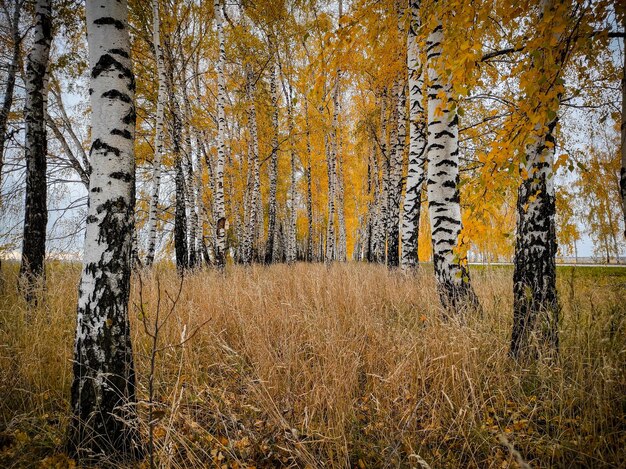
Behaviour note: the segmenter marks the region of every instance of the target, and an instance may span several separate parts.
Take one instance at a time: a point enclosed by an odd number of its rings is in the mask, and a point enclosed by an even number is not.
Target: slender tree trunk
[[[255,257],[255,253],[258,243],[258,239],[260,232],[259,222],[262,208],[261,204],[259,163],[258,150],[259,146],[258,141],[257,118],[255,100],[255,77],[252,70],[249,66],[246,71],[246,91],[248,103],[248,115],[249,137],[250,139],[248,157],[248,170],[249,174],[248,187],[248,202],[247,206],[248,214],[246,218],[246,232],[244,236],[245,242],[243,256],[243,263],[251,263]]]
[[[343,158],[341,142],[339,148],[340,150],[337,155],[336,166],[336,194],[338,234],[337,247],[337,260],[341,262],[346,262],[347,258],[347,238],[345,218],[344,187]]]
[[[516,359],[537,357],[539,352],[551,354],[558,351],[559,339],[558,335],[559,307],[556,286],[556,257],[557,249],[555,212],[554,165],[555,131],[560,99],[560,94],[554,102],[543,106],[546,112],[545,120],[537,123],[529,136],[525,150],[525,161],[519,164],[523,179],[518,189],[516,238],[513,281],[514,303],[512,335],[510,353]],[[567,54],[567,47],[559,44],[560,50],[539,48],[533,56],[532,68],[545,77],[557,67],[563,67]],[[558,2],[547,0],[542,2],[543,14],[554,9]],[[548,93],[551,85],[544,85],[539,91]],[[560,42],[560,34],[556,33],[556,40]]]
[[[189,268],[189,255],[187,239],[186,192],[182,145],[183,132],[181,111],[175,91],[174,86],[174,62],[170,52],[167,62],[167,79],[169,100],[171,119],[170,118],[171,130],[172,149],[175,171],[175,203],[174,226],[174,241],[176,265],[179,271],[185,270]]]
[[[33,289],[44,273],[46,230],[48,216],[47,209],[47,185],[46,181],[47,159],[47,142],[45,116],[45,111],[47,104],[47,71],[52,33],[51,0],[37,0],[35,4],[35,23],[32,49],[27,57],[26,76],[26,102],[24,112],[25,128],[25,150],[26,172],[25,211],[20,279],[23,283],[25,296],[30,301],[35,300]]]
[[[270,79],[270,90],[272,110],[271,122],[273,131],[271,145],[271,152],[269,171],[269,183],[268,222],[268,233],[265,257],[266,263],[278,262],[274,257],[276,240],[277,193],[278,163],[278,122],[279,118],[278,111],[278,90],[277,86],[278,74],[278,59],[275,57]]]
[[[381,220],[380,205],[381,203],[379,173],[379,166],[376,143],[372,143],[372,149],[370,152],[369,176],[371,181],[371,187],[372,199],[370,206],[368,221],[369,236],[368,257],[368,262],[380,262],[380,255],[381,249],[380,245],[381,233]]]
[[[427,186],[433,248],[433,260],[438,291],[445,310],[458,312],[466,306],[478,306],[478,300],[471,286],[466,260],[461,258],[456,250],[459,236],[462,228],[459,190],[458,145],[458,118],[449,80],[442,75],[440,58],[442,49],[443,29],[439,23],[430,34],[427,41],[427,58],[429,79],[428,92],[428,175]],[[441,99],[441,92],[445,93],[446,101]]]
[[[387,235],[388,217],[389,195],[391,159],[389,149],[389,145],[387,145],[387,91],[383,90],[380,109],[381,109],[381,131],[380,144],[383,168],[382,169],[382,190],[380,196],[379,210],[380,212],[378,223],[379,224],[376,256],[377,262],[381,263],[386,262],[386,253]]]
[[[425,175],[426,144],[425,115],[423,104],[424,73],[420,58],[420,54],[416,31],[420,28],[420,0],[410,0],[410,6],[411,20],[408,31],[407,44],[407,52],[410,112],[409,119],[410,142],[409,147],[409,160],[404,205],[402,232],[402,255],[401,264],[403,269],[415,268],[418,264],[418,244],[421,204],[421,196]]]
[[[626,37],[624,37],[624,46],[622,50],[624,53],[624,67],[622,71],[622,120],[621,125],[622,161],[622,165],[620,169],[620,194],[622,198],[622,210],[624,214],[624,237],[626,237]],[[622,29],[626,34],[626,14],[622,18]]]
[[[92,171],[90,179],[89,202],[85,239],[85,248],[79,294],[71,396],[73,415],[69,431],[69,451],[80,462],[93,458],[128,460],[140,457],[142,452],[137,426],[135,380],[128,311],[132,233],[133,229],[135,165],[133,145],[135,120],[134,93],[135,86],[130,57],[130,45],[127,22],[127,4],[125,0],[86,0],[89,59],[91,71],[92,144],[90,152]]]
[[[534,355],[538,349],[530,346],[536,331],[539,336],[535,338],[554,350],[558,347],[558,319],[559,311],[556,288],[556,254],[555,201],[553,175],[554,138],[552,133],[557,120],[548,123],[549,132],[546,136],[534,135],[531,142],[526,149],[526,162],[524,168],[529,176],[523,180],[518,190],[517,213],[517,231],[514,264],[514,310],[513,325],[510,354],[517,359],[524,355]]]
[[[158,86],[155,131],[152,185],[149,208],[148,227],[148,247],[146,261],[148,267],[153,264],[155,255],[159,196],[161,177],[161,164],[164,151],[164,112],[167,95],[167,81],[163,51],[160,36],[160,27],[159,0],[152,0],[153,26],[153,42],[157,67]]]
[[[306,131],[306,137],[307,159],[305,173],[307,188],[306,204],[307,216],[307,235],[306,256],[306,260],[310,262],[313,261],[314,252],[313,239],[313,215],[312,192],[312,176],[311,167],[312,157],[311,142],[310,127],[308,111],[308,96],[306,96],[304,102],[304,107]]]
[[[296,222],[297,224],[296,199],[297,188],[296,173],[296,151],[294,137],[294,123],[292,102],[291,93],[291,85],[288,85],[287,89],[285,90],[287,94],[286,98],[288,117],[288,126],[289,136],[291,165],[290,184],[288,193],[287,206],[288,224],[287,231],[286,254],[286,259],[287,263],[292,264],[296,261],[297,255]]]
[[[215,195],[214,200],[216,224],[215,249],[216,263],[219,269],[224,269],[226,260],[226,219],[224,189],[225,147],[225,116],[226,90],[224,68],[226,59],[221,4],[220,0],[214,0],[214,9],[218,35],[219,53],[219,58],[217,64],[218,90],[217,103],[217,160],[215,170]]]
[[[395,97],[396,101],[396,113],[397,121],[395,133],[396,139],[392,141],[394,148],[391,165],[389,202],[388,249],[388,267],[398,267],[400,263],[400,218],[402,190],[402,177],[406,144],[406,76],[403,68],[398,78]],[[402,2],[397,2],[397,24],[399,36],[405,38],[404,13],[405,9]],[[404,51],[400,51],[401,62],[407,62],[404,58]]]
[[[394,143],[394,150],[391,156],[389,191],[388,222],[388,231],[387,264],[391,267],[399,267],[399,252],[400,204],[402,193],[402,177],[404,156],[406,144],[406,88],[403,77],[398,80],[397,108],[396,112],[397,118],[397,125],[394,130],[393,135],[396,137]]]
[[[325,143],[327,159],[328,189],[328,217],[326,235],[325,263],[331,263],[335,258],[335,178],[335,162],[336,154],[332,148],[334,143],[327,141],[330,139],[325,136]],[[332,139],[332,134],[330,138]]]
[[[184,162],[185,176],[185,198],[189,231],[188,236],[189,267],[193,269],[198,266],[199,258],[199,254],[196,250],[196,244],[198,233],[198,217],[194,179],[193,154],[193,150],[191,138],[191,122],[190,124],[191,110],[189,104],[189,99],[185,88],[186,84],[182,83],[185,118],[185,144],[184,149],[185,158]]]
[[[3,102],[0,111],[0,186],[2,179],[2,175],[4,151],[7,134],[8,118],[12,106],[16,77],[20,59],[22,39],[19,32],[19,26],[22,6],[24,0],[18,0],[13,3],[13,13],[10,26],[12,41],[12,54],[7,71]]]

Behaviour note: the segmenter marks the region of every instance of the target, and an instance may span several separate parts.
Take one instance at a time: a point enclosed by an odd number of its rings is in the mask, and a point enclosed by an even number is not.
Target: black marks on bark
[[[111,135],[117,135],[122,137],[126,139],[130,139],[133,137],[132,136],[131,132],[125,129],[123,130],[118,129],[114,129],[111,131]]]
[[[99,59],[95,66],[93,67],[91,75],[92,79],[99,77],[102,73],[113,70],[117,70],[120,74],[122,78],[126,78],[127,79],[134,83],[133,75],[131,70],[109,54],[103,54]]]
[[[134,177],[130,174],[128,172],[124,172],[118,171],[119,172],[114,172],[109,175],[112,179],[116,179],[121,180],[128,183],[129,182],[133,181]]]
[[[103,150],[105,154],[112,153],[117,156],[120,156],[121,152],[119,149],[99,140],[101,139],[96,139],[92,144],[90,155],[95,151]]]
[[[126,103],[130,103],[133,101],[132,100],[127,94],[123,93],[118,90],[114,89],[107,91],[101,95],[106,98],[113,99],[117,99],[122,101]]]
[[[102,17],[93,21],[94,24],[99,25],[113,25],[116,29],[120,30],[124,30],[125,26],[123,22],[110,17]]]

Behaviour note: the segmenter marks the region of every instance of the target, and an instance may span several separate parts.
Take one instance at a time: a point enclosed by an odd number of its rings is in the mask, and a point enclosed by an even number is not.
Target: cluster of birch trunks
[[[214,2],[219,57],[216,64],[217,86],[216,158],[210,158],[205,136],[184,127],[190,115],[189,102],[175,74],[170,50],[160,32],[159,1],[152,0],[153,45],[157,66],[158,91],[146,253],[139,256],[135,224],[135,80],[131,66],[127,0],[86,0],[90,78],[91,142],[90,154],[75,162],[89,193],[82,276],[80,282],[72,396],[73,419],[69,437],[71,451],[80,457],[112,452],[140,458],[143,451],[136,425],[134,374],[128,315],[129,284],[133,262],[150,267],[155,262],[165,127],[169,129],[175,173],[174,241],[176,264],[181,271],[206,263],[224,269],[229,256],[242,263],[308,260],[347,261],[343,168],[339,135],[342,75],[339,65],[334,73],[332,125],[326,139],[328,176],[328,211],[326,232],[313,240],[310,167],[305,168],[308,227],[305,242],[298,243],[296,232],[296,156],[292,147],[290,155],[291,174],[285,216],[279,219],[276,201],[279,139],[278,96],[280,83],[284,87],[289,135],[293,135],[293,92],[280,78],[282,71],[277,51],[267,69],[271,102],[272,152],[269,158],[269,195],[266,224],[262,197],[256,110],[253,97],[258,77],[252,69],[245,69],[250,145],[244,216],[235,227],[229,227],[224,194],[225,167],[228,150],[225,143],[226,105],[224,6],[220,0]],[[420,28],[420,0],[408,2],[410,23],[404,27],[404,7],[398,9],[398,29],[407,41],[406,68],[379,97],[381,133],[372,142],[369,183],[373,197],[357,241],[356,257],[407,269],[416,268],[419,225],[423,201],[427,201],[432,237],[434,273],[442,305],[449,318],[480,310],[480,303],[472,288],[467,263],[457,248],[462,227],[459,185],[459,120],[449,77],[439,65],[447,32],[440,21],[427,35],[425,63],[421,63],[416,31]],[[528,354],[534,333],[552,350],[558,349],[558,304],[555,285],[556,267],[555,205],[553,167],[555,116],[551,121],[538,124],[549,129],[529,138],[524,162],[526,173],[535,175],[519,182],[514,275],[514,313],[511,353],[516,358]],[[43,274],[46,228],[46,84],[53,16],[51,0],[36,0],[33,46],[26,59],[25,146],[26,176],[26,206],[21,274],[27,298],[33,302],[32,287]],[[205,206],[202,196],[203,184],[198,168],[207,165],[213,204]],[[4,101],[13,94],[17,63],[12,63]],[[228,231],[236,232],[236,244],[227,246]],[[5,102],[0,121],[5,133],[7,114]],[[20,5],[16,4],[13,22],[19,24]],[[538,53],[533,65],[541,69],[542,56]],[[406,156],[409,164],[406,178],[402,176]]]

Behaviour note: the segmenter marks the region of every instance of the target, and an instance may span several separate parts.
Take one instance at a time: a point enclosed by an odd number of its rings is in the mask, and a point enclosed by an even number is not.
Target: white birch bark
[[[403,269],[408,269],[418,266],[418,242],[421,205],[421,194],[425,177],[424,173],[426,154],[425,113],[423,105],[424,70],[420,60],[420,54],[416,31],[420,28],[420,0],[410,0],[410,10],[411,18],[407,38],[407,55],[409,95],[409,160],[403,210],[401,265]]]
[[[555,145],[554,130],[557,123],[558,103],[554,109],[546,109],[546,120],[538,123],[530,133],[525,150],[525,160],[519,165],[523,178],[518,189],[516,232],[513,283],[513,322],[510,353],[515,358],[532,356],[541,349],[544,353],[558,350],[558,332],[559,310],[556,286],[556,214],[554,180],[554,153]],[[556,67],[563,67],[567,48],[560,45],[558,50],[538,49],[533,56],[531,67],[546,77]],[[542,16],[557,4],[554,0],[543,0],[542,5]],[[560,34],[555,34],[555,38],[560,44]],[[541,91],[550,91],[544,84]]]
[[[313,236],[313,214],[312,191],[312,158],[311,137],[308,110],[308,96],[305,96],[304,103],[305,122],[306,130],[306,141],[307,157],[305,173],[307,188],[306,202],[307,218],[307,234],[306,259],[308,262],[312,262],[314,257]]]
[[[71,453],[79,459],[84,456],[128,460],[140,456],[140,441],[137,430],[135,381],[128,312],[131,255],[135,194],[135,166],[134,151],[135,119],[134,96],[135,85],[130,58],[130,44],[127,20],[127,4],[125,0],[87,0],[86,4],[90,70],[91,76],[92,142],[90,156],[92,170],[89,189],[89,203],[84,246],[83,268],[80,282],[71,397],[73,413],[69,436]]]
[[[326,247],[324,259],[326,263],[332,262],[335,258],[335,175],[335,160],[336,154],[333,150],[333,145],[332,140],[332,130],[331,132],[331,137],[325,136],[325,143],[327,159],[328,193],[328,215],[326,235]]]
[[[477,299],[470,284],[469,271],[456,251],[459,235],[462,228],[459,190],[458,129],[458,117],[453,101],[451,82],[443,75],[441,59],[443,35],[443,28],[440,22],[429,35],[427,42],[427,63],[429,79],[428,92],[428,152],[427,187],[433,249],[433,260],[438,291],[443,305],[446,310],[458,312],[466,306],[477,306]]]
[[[296,170],[296,153],[294,137],[294,123],[292,102],[291,95],[291,87],[290,85],[285,89],[288,117],[288,126],[289,136],[291,165],[290,184],[288,192],[287,205],[288,224],[287,228],[286,253],[286,259],[287,263],[292,264],[296,261],[297,254],[296,225],[297,220],[296,205]]]
[[[186,191],[185,198],[187,209],[187,218],[189,227],[188,240],[189,262],[189,267],[194,268],[198,265],[199,259],[199,253],[196,248],[199,228],[198,208],[196,196],[195,171],[193,162],[194,158],[194,151],[192,143],[191,111],[189,98],[187,92],[185,80],[180,84],[183,91],[183,102],[185,117],[185,146],[185,187]]]
[[[388,210],[388,199],[390,175],[390,158],[389,145],[387,145],[387,99],[386,90],[383,90],[380,107],[381,113],[380,118],[381,126],[380,147],[382,159],[382,185],[377,206],[378,215],[376,232],[375,255],[376,262],[386,262],[386,244],[387,240]]]
[[[26,101],[24,109],[25,135],[26,186],[25,195],[25,209],[20,276],[26,299],[30,301],[35,299],[33,289],[44,272],[47,215],[47,186],[46,182],[47,160],[47,140],[45,119],[47,103],[47,72],[52,34],[51,0],[36,0],[35,5],[35,22],[32,49],[28,55],[25,75]]]
[[[248,126],[249,130],[248,167],[249,176],[247,188],[247,203],[246,210],[248,213],[246,217],[246,231],[244,235],[243,262],[248,263],[252,262],[257,247],[260,230],[260,221],[262,207],[261,203],[260,184],[259,151],[255,94],[256,89],[255,82],[256,78],[252,69],[249,65],[246,69],[246,98],[248,101]]]
[[[270,77],[270,92],[272,111],[271,121],[272,127],[271,153],[269,171],[269,185],[268,218],[268,234],[265,259],[267,263],[272,263],[278,260],[275,258],[277,245],[277,225],[276,221],[277,213],[277,198],[278,158],[278,138],[279,126],[278,93],[277,83],[278,77],[278,60],[275,56]]]
[[[224,69],[226,57],[225,52],[225,45],[223,28],[222,7],[220,0],[214,0],[214,11],[218,36],[219,56],[217,64],[218,91],[217,96],[217,137],[216,141],[217,149],[217,159],[215,167],[215,181],[214,185],[215,189],[215,195],[214,200],[216,224],[215,247],[216,265],[222,270],[225,266],[226,244],[226,220],[224,190],[225,146],[225,115],[226,91]]]
[[[620,169],[620,194],[622,198],[622,210],[624,214],[624,237],[626,237],[626,36],[624,36],[624,46],[622,49],[624,56],[624,67],[622,71],[622,111],[621,134],[621,142],[622,146],[621,151],[622,161],[622,165]],[[626,35],[626,13],[622,18],[622,30]]]
[[[158,82],[157,101],[155,124],[154,151],[152,170],[152,184],[149,208],[148,225],[148,246],[146,258],[146,264],[148,267],[153,264],[155,255],[157,227],[158,209],[161,175],[162,158],[164,151],[164,112],[167,95],[167,82],[164,57],[160,36],[160,23],[159,0],[152,0],[153,26],[153,44],[157,68],[157,78]]]

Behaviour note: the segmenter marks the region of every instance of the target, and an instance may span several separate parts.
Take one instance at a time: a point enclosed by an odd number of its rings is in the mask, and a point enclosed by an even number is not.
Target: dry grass
[[[511,271],[499,269],[474,272],[474,283],[484,308],[483,317],[470,318],[466,324],[442,322],[432,277],[427,271],[410,277],[378,266],[352,264],[331,266],[299,264],[295,266],[229,267],[225,277],[210,271],[187,276],[175,312],[164,328],[159,346],[170,346],[158,355],[156,373],[156,461],[163,467],[251,467],[420,467],[420,457],[433,467],[517,467],[525,461],[534,467],[625,467],[626,461],[626,277],[563,275],[559,282],[563,307],[562,350],[558,364],[541,363],[522,369],[507,357],[511,310]],[[48,292],[43,306],[29,312],[15,291],[15,271],[6,272],[0,313],[0,466],[13,467],[41,464],[45,467],[63,467],[69,463],[61,453],[68,406],[78,267],[54,266],[48,276]],[[179,286],[173,271],[163,269],[134,281],[131,306],[140,398],[146,398],[151,344],[137,313],[143,303],[148,322],[154,320],[159,277],[162,303],[166,309]],[[183,347],[176,345],[209,319]]]

